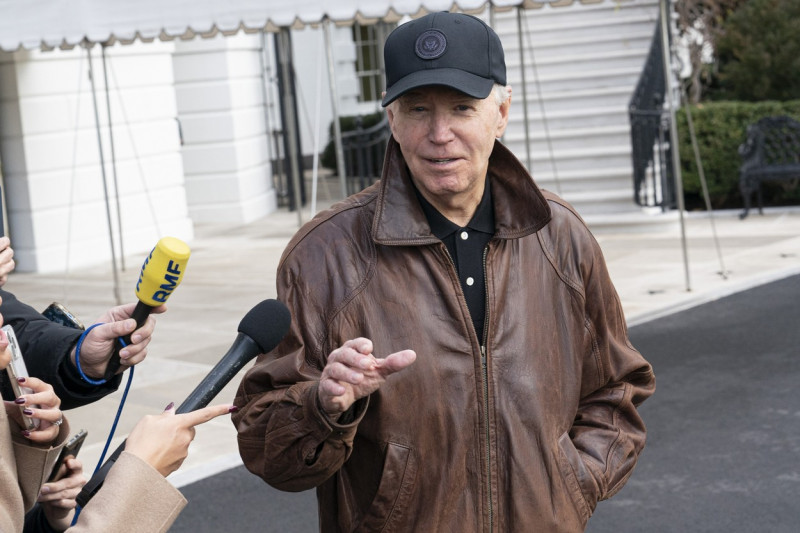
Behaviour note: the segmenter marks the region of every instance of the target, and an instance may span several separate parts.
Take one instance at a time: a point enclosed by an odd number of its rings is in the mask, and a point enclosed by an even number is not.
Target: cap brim
[[[416,71],[400,79],[387,90],[381,105],[385,107],[410,90],[425,86],[446,86],[475,98],[482,99],[488,97],[495,83],[493,79],[484,78],[458,69],[448,68],[440,68]]]

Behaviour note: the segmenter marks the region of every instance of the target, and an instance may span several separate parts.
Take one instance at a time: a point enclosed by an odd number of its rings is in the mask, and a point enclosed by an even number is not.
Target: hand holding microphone
[[[138,300],[130,315],[135,321],[137,329],[145,325],[150,314],[154,312],[164,312],[163,305],[181,281],[190,255],[190,248],[185,242],[173,237],[162,237],[143,263],[137,283],[135,292]],[[119,334],[120,342],[108,362],[104,375],[105,380],[112,379],[121,367],[120,352],[127,349],[130,353],[135,350],[127,348],[132,344],[131,333]],[[127,357],[131,358],[133,354],[129,353]],[[146,338],[149,343],[149,334]]]
[[[150,313],[162,313],[167,309],[163,304],[181,280],[190,252],[188,245],[175,238],[165,236],[157,244],[145,260],[136,285],[136,293],[138,302],[112,308],[96,320],[96,325],[86,332],[81,345],[80,356],[81,370],[91,379],[111,379],[118,372],[121,365],[120,357],[125,360],[125,366],[132,366],[142,361],[147,353],[146,348],[150,341],[155,325],[155,320],[148,320]],[[76,349],[72,350],[71,357],[72,363],[76,366]]]

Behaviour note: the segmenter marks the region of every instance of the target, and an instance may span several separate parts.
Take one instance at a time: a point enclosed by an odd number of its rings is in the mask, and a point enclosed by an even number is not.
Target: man
[[[241,409],[234,417],[242,459],[249,469],[279,489],[297,491],[317,487],[321,531],[582,532],[597,502],[616,493],[628,478],[645,443],[645,429],[635,407],[653,393],[655,382],[651,367],[629,343],[622,310],[598,245],[578,215],[557,196],[540,191],[520,163],[497,140],[506,129],[510,104],[502,46],[496,34],[480,20],[464,14],[434,13],[398,27],[386,40],[387,91],[383,100],[392,130],[381,181],[312,219],[288,244],[278,268],[278,294],[293,313],[292,330],[274,351],[260,357],[241,383],[235,403]]]

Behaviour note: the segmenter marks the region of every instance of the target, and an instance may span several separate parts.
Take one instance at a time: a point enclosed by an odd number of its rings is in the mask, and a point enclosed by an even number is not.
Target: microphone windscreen
[[[156,307],[164,303],[172,292],[182,279],[190,253],[190,248],[185,242],[173,237],[163,237],[158,242],[144,262],[136,286],[136,297],[143,303],[152,307]]]
[[[288,309],[282,302],[272,299],[267,299],[254,306],[242,319],[238,328],[238,332],[248,336],[257,344],[262,353],[267,353],[277,346],[288,331],[291,321],[291,315]]]

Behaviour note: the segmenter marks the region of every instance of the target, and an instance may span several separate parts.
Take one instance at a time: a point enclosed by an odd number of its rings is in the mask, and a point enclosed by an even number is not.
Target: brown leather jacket
[[[293,312],[291,331],[273,352],[261,356],[242,381],[235,402],[242,409],[234,415],[241,455],[246,467],[276,488],[295,492],[317,486],[321,531],[450,532],[582,532],[597,502],[616,493],[628,479],[645,442],[645,427],[636,409],[656,388],[652,368],[630,344],[619,299],[611,282],[598,244],[575,212],[559,198],[539,190],[517,159],[497,142],[489,166],[497,231],[486,252],[487,319],[484,340],[477,339],[455,269],[442,242],[433,236],[417,200],[398,145],[390,139],[382,181],[322,213],[303,227],[287,246],[278,268],[277,295]],[[362,336],[373,340],[376,357],[407,348],[417,351],[417,360],[368,398],[356,403],[352,423],[334,424],[317,407],[317,382],[328,354],[347,340]]]

